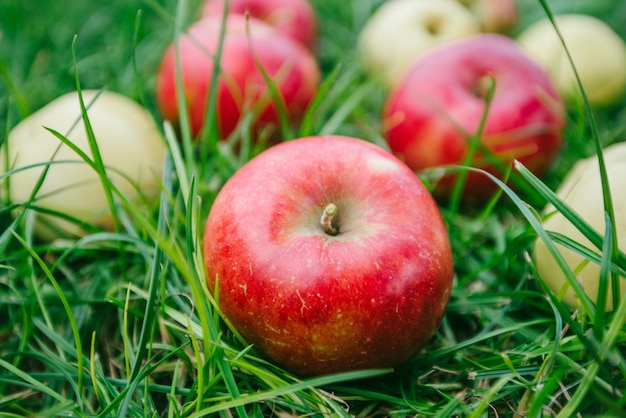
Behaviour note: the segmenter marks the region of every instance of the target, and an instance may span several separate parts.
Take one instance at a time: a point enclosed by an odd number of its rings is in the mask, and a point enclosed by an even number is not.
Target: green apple
[[[433,47],[480,32],[480,24],[475,16],[465,7],[455,0],[391,0],[382,4],[365,24],[359,36],[358,48],[364,64],[368,71],[378,77],[387,85],[393,86],[401,79],[414,60]]]
[[[575,164],[562,183],[556,194],[600,233],[605,232],[605,219],[599,167],[597,157],[594,155]],[[607,147],[603,153],[612,196],[617,226],[617,236],[619,248],[626,252],[626,196],[623,192],[626,188],[626,141]],[[592,261],[587,262],[583,256],[573,251],[557,245],[567,264],[575,273],[583,288],[593,302],[597,299],[599,284],[600,266]],[[559,294],[567,283],[565,276],[541,239],[537,239],[533,248],[533,257],[539,274],[554,293]],[[598,251],[591,243],[576,227],[550,204],[544,211],[545,220],[542,225],[545,230],[557,232],[566,236],[592,250]],[[572,289],[568,288],[564,293],[563,300],[573,306],[577,306],[577,297]],[[626,278],[621,277],[621,298],[626,297]],[[607,309],[612,309],[612,293],[609,288],[607,300]]]
[[[611,106],[624,97],[626,89],[626,45],[623,39],[604,22],[592,16],[579,14],[565,14],[555,16],[555,20],[569,51],[591,106]],[[580,92],[572,67],[562,43],[549,19],[545,18],[531,25],[522,32],[517,39],[522,47],[545,67],[552,76],[565,99],[571,103],[580,100]]]

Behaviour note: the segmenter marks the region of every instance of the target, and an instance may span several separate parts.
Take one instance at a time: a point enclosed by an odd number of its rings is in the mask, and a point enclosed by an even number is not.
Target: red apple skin
[[[225,21],[226,28],[221,59],[221,72],[217,84],[217,118],[220,137],[225,138],[235,130],[243,113],[252,109],[255,104],[263,100],[262,109],[256,121],[255,130],[278,126],[279,117],[268,87],[255,60],[259,63],[276,84],[288,113],[289,120],[295,123],[300,119],[316,92],[321,75],[313,54],[297,42],[279,33],[272,27],[258,20],[238,15],[229,15]],[[180,37],[179,43],[184,93],[186,98],[192,132],[194,136],[200,132],[204,124],[208,94],[211,88],[211,76],[214,66],[213,55],[217,52],[222,17],[202,19],[193,24],[186,33]],[[156,89],[157,104],[163,118],[175,122],[179,120],[179,110],[176,98],[176,67],[175,48],[173,42],[165,52],[157,72]],[[248,24],[250,37],[245,29]]]
[[[228,13],[243,15],[247,13],[252,17],[262,20],[274,27],[280,32],[300,42],[312,51],[316,48],[318,37],[318,24],[315,10],[307,0],[228,0],[228,9]],[[227,0],[208,0],[203,3],[202,16],[222,16]]]
[[[368,142],[343,136],[321,136],[298,139],[276,145],[251,160],[228,181],[218,195],[209,213],[204,236],[204,257],[209,288],[213,291],[217,284],[220,308],[236,330],[260,352],[297,375],[316,375],[359,369],[396,366],[408,360],[424,347],[436,331],[448,303],[452,283],[453,267],[449,238],[435,201],[412,171],[387,151]],[[337,205],[339,235],[329,236],[319,225],[322,212],[329,202]]]
[[[480,22],[484,31],[487,32],[507,33],[518,24],[520,16],[519,9],[515,0],[461,0],[474,14]]]
[[[509,166],[515,158],[537,175],[544,173],[556,158],[561,148],[565,109],[562,100],[545,70],[525,55],[513,40],[503,35],[493,34],[479,34],[437,48],[415,62],[403,80],[390,92],[383,109],[383,128],[390,150],[416,171],[436,166],[462,163],[468,151],[469,136],[477,132],[486,107],[485,95],[479,91],[485,88],[485,77],[492,76],[495,81],[495,90],[482,136],[482,143]],[[481,199],[493,193],[496,187],[486,176],[476,173],[469,173],[464,196]],[[446,176],[434,192],[446,196],[450,191],[454,176]],[[494,167],[477,156],[471,164],[497,175],[502,174]]]

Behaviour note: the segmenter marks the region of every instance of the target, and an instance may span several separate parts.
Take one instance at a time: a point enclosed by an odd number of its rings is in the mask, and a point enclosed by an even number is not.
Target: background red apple
[[[506,33],[516,26],[519,21],[519,11],[516,0],[459,0],[462,4],[466,5],[469,9],[477,18],[481,24],[483,30],[487,32],[493,32]]]
[[[228,13],[243,15],[247,13],[252,17],[262,20],[274,27],[282,33],[300,42],[312,50],[316,47],[318,34],[317,21],[315,11],[310,3],[306,0],[206,0],[203,5],[202,16],[221,16],[228,2]]]
[[[316,60],[312,53],[299,43],[281,34],[275,29],[259,20],[238,15],[230,15],[225,21],[225,34],[220,62],[221,72],[216,86],[210,85],[220,34],[221,17],[211,17],[203,19],[193,24],[179,42],[184,93],[187,101],[192,132],[196,136],[203,127],[208,93],[211,88],[217,88],[217,115],[219,132],[223,139],[234,131],[243,113],[260,106],[256,127],[260,129],[275,129],[279,119],[276,106],[260,69],[260,65],[275,83],[282,98],[290,120],[297,121],[302,115],[317,90],[320,74]],[[165,119],[177,121],[180,115],[176,97],[176,63],[174,43],[166,50],[158,70],[156,91],[159,110]]]
[[[450,295],[453,269],[448,235],[434,200],[411,170],[387,151],[371,143],[347,137],[329,136],[299,139],[279,144],[265,151],[242,167],[225,185],[212,206],[205,229],[204,252],[209,288],[218,290],[220,307],[236,329],[259,351],[296,374],[311,375],[358,369],[395,366],[409,359],[428,342],[440,323]],[[330,203],[338,210],[325,228],[320,224]]]
[[[468,152],[469,137],[477,132],[486,107],[486,97],[491,80],[495,81],[495,90],[481,139],[482,144],[508,167],[515,158],[536,174],[542,174],[557,156],[562,142],[561,130],[564,125],[564,108],[560,97],[545,70],[525,54],[512,39],[496,34],[480,34],[439,47],[416,61],[402,82],[390,93],[383,110],[384,131],[391,150],[414,170],[421,170],[429,167],[462,163]],[[466,197],[483,197],[494,192],[494,184],[484,176],[470,172],[465,189]],[[482,155],[477,155],[470,165],[498,174],[499,170]],[[437,193],[449,193],[452,177],[448,176],[440,182]]]

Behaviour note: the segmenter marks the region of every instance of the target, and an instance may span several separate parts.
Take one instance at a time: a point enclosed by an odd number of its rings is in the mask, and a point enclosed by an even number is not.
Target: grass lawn
[[[206,416],[399,416],[503,416],[626,417],[626,301],[610,313],[571,309],[543,287],[528,254],[537,235],[535,214],[547,203],[540,186],[555,189],[575,161],[596,152],[595,134],[602,145],[624,140],[626,132],[626,98],[612,108],[593,111],[594,124],[583,107],[568,109],[565,147],[554,168],[540,182],[532,180],[522,194],[504,195],[497,204],[478,207],[440,205],[450,236],[455,262],[454,286],[446,316],[426,349],[397,370],[370,370],[302,379],[276,367],[234,336],[207,295],[200,252],[204,222],[213,200],[223,182],[260,150],[251,147],[235,152],[219,145],[203,155],[183,145],[166,166],[162,199],[152,212],[138,213],[121,209],[122,226],[114,232],[95,232],[79,240],[37,241],[32,235],[32,219],[25,215],[16,223],[7,200],[0,201],[0,417],[45,416],[195,417]],[[103,2],[77,2],[4,0],[0,1],[0,145],[12,127],[35,110],[75,87],[119,91],[144,105],[158,119],[154,94],[155,68],[177,29],[195,20],[198,0],[110,0]],[[378,121],[385,90],[364,75],[354,48],[359,31],[380,0],[312,0],[320,20],[321,38],[317,55],[324,77],[336,77],[299,134],[335,133],[355,136],[385,146]],[[550,0],[553,12],[579,11],[599,16],[626,39],[626,3],[620,0]],[[522,18],[512,35],[546,14],[540,0],[518,0]]]

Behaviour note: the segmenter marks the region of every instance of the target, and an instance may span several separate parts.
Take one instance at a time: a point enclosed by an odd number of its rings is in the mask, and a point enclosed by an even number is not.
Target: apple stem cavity
[[[491,74],[488,73],[481,76],[477,81],[472,87],[472,92],[477,98],[486,99],[491,99],[493,95],[495,88],[495,77]]]
[[[325,233],[331,236],[335,236],[340,232],[333,224],[333,220],[338,211],[338,209],[336,205],[330,202],[324,209],[320,220],[320,224],[323,229]]]

